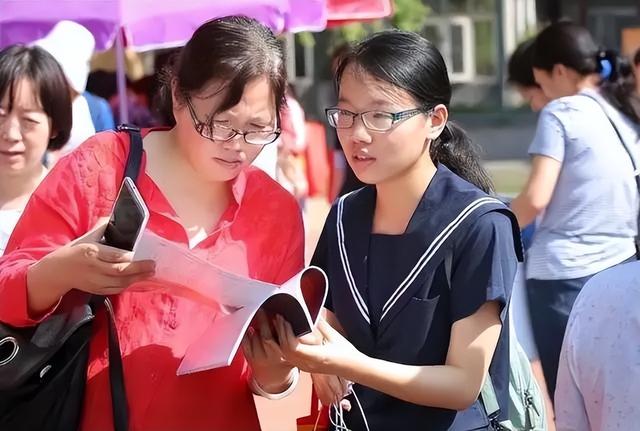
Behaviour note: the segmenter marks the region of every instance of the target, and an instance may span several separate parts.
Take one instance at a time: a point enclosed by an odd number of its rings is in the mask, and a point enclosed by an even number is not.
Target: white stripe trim
[[[430,245],[411,271],[405,279],[387,301],[383,307],[383,313],[380,319],[381,322],[389,311],[406,291],[422,270],[446,240],[465,219],[476,209],[484,204],[501,202],[495,198],[485,197],[476,200],[467,206],[435,239]]]
[[[359,311],[368,324],[370,322],[368,307],[357,289],[351,270],[344,240],[344,231],[342,221],[343,207],[345,198],[351,194],[351,193],[345,195],[340,198],[338,203],[337,224],[337,234],[339,251],[344,273],[350,290]]]

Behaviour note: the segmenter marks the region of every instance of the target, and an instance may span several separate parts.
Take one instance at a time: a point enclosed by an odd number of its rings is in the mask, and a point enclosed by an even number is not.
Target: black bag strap
[[[130,139],[130,148],[124,172],[124,177],[129,177],[135,182],[137,182],[141,165],[143,150],[143,145],[139,127],[123,124],[116,129],[120,132],[128,132]]]
[[[108,297],[95,297],[91,300],[103,304],[107,313],[108,328],[109,377],[112,402],[112,410],[114,427],[115,431],[127,431],[129,422],[129,408],[127,400],[121,352],[117,330],[115,323],[115,317],[112,303]],[[139,128],[129,125],[121,125],[116,129],[120,132],[127,132],[130,138],[130,147],[124,172],[124,177],[130,177],[135,183],[139,176],[141,165],[143,149],[142,139]]]
[[[124,377],[121,353],[117,331],[115,324],[115,317],[112,304],[109,298],[105,298],[104,303],[108,318],[108,329],[109,345],[108,349],[109,361],[109,374],[112,404],[113,420],[115,431],[127,431],[129,422],[129,409],[124,381]]]

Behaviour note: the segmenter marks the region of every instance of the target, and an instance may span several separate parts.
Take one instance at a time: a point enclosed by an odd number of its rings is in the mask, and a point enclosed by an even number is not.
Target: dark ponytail
[[[341,55],[336,70],[336,85],[338,89],[342,76],[347,66],[353,65],[366,74],[408,92],[425,112],[441,104],[449,108],[452,90],[444,60],[434,44],[415,33],[395,30],[377,33],[365,39]],[[463,130],[448,122],[442,135],[431,143],[430,156],[434,163],[442,163],[459,176],[488,193],[493,189],[490,179],[482,167],[476,148]]]
[[[602,50],[597,46],[588,30],[574,23],[564,21],[552,24],[546,28],[536,37],[533,56],[533,67],[550,72],[557,63],[572,69],[583,76],[598,74],[602,77],[600,84],[602,94],[610,104],[618,109],[636,123],[640,123],[640,100],[635,91],[635,77],[629,61],[618,56],[616,52],[611,50]]]
[[[458,175],[487,193],[492,193],[494,189],[493,184],[491,179],[481,165],[479,154],[479,146],[472,141],[462,128],[455,123],[449,121],[445,127],[441,136],[432,142],[430,148],[430,156],[434,163],[442,163]]]

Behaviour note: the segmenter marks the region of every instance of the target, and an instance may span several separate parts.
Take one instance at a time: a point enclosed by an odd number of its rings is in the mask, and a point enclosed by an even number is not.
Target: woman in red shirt
[[[57,164],[33,195],[8,244],[7,254],[0,259],[0,320],[15,326],[34,325],[52,312],[74,290],[113,296],[124,368],[125,383],[130,409],[130,430],[260,430],[251,389],[263,395],[283,393],[295,383],[296,370],[283,362],[267,330],[244,340],[244,354],[238,354],[229,367],[177,377],[175,373],[186,349],[207,329],[215,317],[213,310],[165,291],[127,291],[132,282],[144,282],[155,273],[153,261],[131,261],[131,255],[113,253],[97,242],[119,188],[130,141],[121,133],[106,132],[95,136]],[[198,28],[167,75],[163,94],[171,129],[152,129],[143,134],[144,157],[138,187],[150,211],[148,229],[165,238],[185,244],[204,259],[241,275],[275,283],[285,282],[302,268],[304,251],[302,219],[295,199],[261,171],[248,166],[265,145],[272,143],[279,136],[279,112],[284,99],[286,76],[282,50],[271,32],[252,18],[229,17],[210,21]],[[105,315],[97,316],[88,370],[82,430],[113,430],[109,388]]]

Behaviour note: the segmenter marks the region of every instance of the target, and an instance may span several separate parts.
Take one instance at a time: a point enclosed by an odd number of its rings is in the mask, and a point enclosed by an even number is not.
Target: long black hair
[[[214,80],[221,80],[227,89],[225,98],[214,114],[227,110],[235,105],[240,101],[246,85],[251,80],[266,75],[274,96],[278,115],[285,102],[285,93],[287,79],[283,48],[274,35],[268,28],[254,19],[242,16],[229,16],[211,20],[201,25],[195,32],[184,48],[176,52],[163,71],[161,77],[162,84],[156,101],[157,111],[163,123],[170,126],[175,125],[175,119],[173,115],[172,82],[177,86],[178,103],[183,98],[201,90]]]
[[[336,85],[339,89],[342,76],[347,66],[354,65],[368,75],[406,91],[414,98],[418,106],[426,112],[439,104],[449,107],[452,91],[445,62],[437,48],[430,42],[416,33],[393,30],[377,33],[365,39],[341,55],[336,72]],[[493,186],[490,178],[481,165],[478,150],[461,128],[448,121],[441,136],[430,143],[430,157],[434,163],[442,163],[458,175],[488,193],[492,192]]]
[[[640,123],[640,99],[635,92],[636,86],[636,80],[629,60],[618,55],[615,51],[603,49],[597,46],[588,30],[576,24],[565,21],[552,24],[546,28],[536,37],[533,55],[533,67],[550,72],[556,64],[561,64],[575,71],[583,76],[599,73],[602,78],[600,84],[601,93],[609,103],[627,116],[636,123]]]

